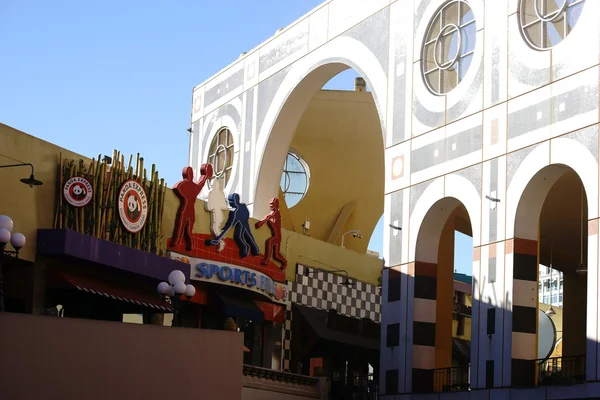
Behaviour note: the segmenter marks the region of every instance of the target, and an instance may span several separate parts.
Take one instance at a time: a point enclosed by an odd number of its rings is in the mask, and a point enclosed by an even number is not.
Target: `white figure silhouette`
[[[223,190],[223,180],[218,178],[213,180],[213,184],[207,198],[205,205],[205,210],[211,213],[211,219],[210,230],[214,237],[218,236],[221,233],[223,224],[225,220],[223,211],[229,211],[229,206]],[[225,241],[220,241],[217,247],[218,252],[222,251],[225,247]]]

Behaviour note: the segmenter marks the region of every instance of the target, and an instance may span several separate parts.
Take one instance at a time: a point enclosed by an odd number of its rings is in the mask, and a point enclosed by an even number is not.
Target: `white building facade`
[[[232,133],[232,143],[226,142],[229,178],[225,192],[238,192],[257,217],[267,214],[269,198],[277,197],[283,167],[297,123],[313,94],[336,74],[350,67],[361,73],[371,90],[379,113],[385,147],[385,227],[391,224],[402,229],[386,228],[383,255],[389,267],[383,275],[380,398],[421,398],[416,386],[428,386],[436,365],[436,310],[444,306],[430,289],[437,279],[436,267],[443,222],[459,204],[468,212],[473,240],[473,292],[470,391],[455,396],[488,398],[491,390],[500,398],[516,397],[515,378],[524,362],[536,359],[536,328],[520,321],[537,307],[539,220],[545,197],[566,171],[574,171],[581,181],[586,195],[587,281],[585,379],[576,397],[600,397],[600,367],[598,300],[598,145],[600,61],[600,0],[329,0],[277,33],[193,90],[192,125],[189,161],[195,171],[208,160],[215,137],[225,127]],[[389,302],[390,268],[396,272],[399,298]],[[397,345],[387,347],[387,332],[398,332]],[[548,392],[538,388],[526,396],[544,399]],[[495,320],[494,333],[489,333],[488,317]],[[565,392],[553,398],[573,398],[574,394]]]

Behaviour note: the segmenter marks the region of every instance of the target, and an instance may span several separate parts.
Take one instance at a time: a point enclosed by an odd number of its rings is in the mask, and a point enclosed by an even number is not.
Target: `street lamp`
[[[20,233],[11,234],[14,226],[12,219],[5,215],[0,215],[0,312],[5,312],[4,303],[3,280],[3,273],[2,268],[5,257],[11,256],[18,258],[19,250],[24,247],[26,240],[25,236]],[[9,242],[15,250],[5,250]]]
[[[174,313],[172,323],[172,327],[178,326],[178,317],[183,305],[181,298],[184,294],[188,301],[194,296],[196,290],[194,286],[190,284],[185,285],[185,276],[181,270],[173,270],[168,277],[168,282],[160,282],[157,287],[157,291],[163,298],[167,302],[173,306]]]

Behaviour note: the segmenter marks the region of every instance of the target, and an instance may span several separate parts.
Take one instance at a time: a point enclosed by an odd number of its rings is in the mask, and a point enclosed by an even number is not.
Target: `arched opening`
[[[568,166],[554,164],[541,169],[531,180],[526,187],[517,208],[513,249],[512,344],[511,381],[513,386],[530,386],[555,382],[576,382],[585,380],[587,288],[587,246],[588,212],[587,199],[582,181],[576,172]]]
[[[272,116],[272,124],[269,130],[269,114],[258,135],[266,135],[264,151],[259,166],[253,208],[253,215],[264,215],[270,198],[279,196],[284,226],[288,230],[304,233],[316,239],[363,253],[367,252],[370,238],[383,212],[384,194],[384,146],[381,119],[376,96],[369,86],[369,78],[351,63],[332,62],[312,67],[302,73],[300,83],[281,84],[280,92],[290,91],[286,96],[277,94],[269,112],[276,112],[278,98],[281,104],[279,112]],[[289,71],[288,77],[295,72]]]
[[[464,238],[473,236],[471,219],[464,204],[455,198],[447,197],[436,202],[425,215],[417,236],[414,269],[414,286],[412,364],[412,392],[441,392],[453,387],[468,386],[469,380],[471,321],[470,310],[472,306],[472,287],[470,283],[456,277],[464,274],[454,274],[459,269],[466,271],[465,264],[470,264],[469,275],[472,269],[472,246],[470,256],[457,258],[456,237],[464,244]]]

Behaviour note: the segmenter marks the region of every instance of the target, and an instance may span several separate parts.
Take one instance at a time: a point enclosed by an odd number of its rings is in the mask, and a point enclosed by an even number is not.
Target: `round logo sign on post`
[[[146,193],[144,188],[140,183],[135,180],[127,180],[121,187],[118,197],[118,208],[120,219],[125,229],[131,233],[137,233],[143,228],[147,220],[148,204]]]
[[[66,201],[71,205],[75,207],[83,207],[90,203],[93,197],[93,189],[91,184],[86,178],[82,177],[73,177],[65,182],[63,189],[63,195]]]

